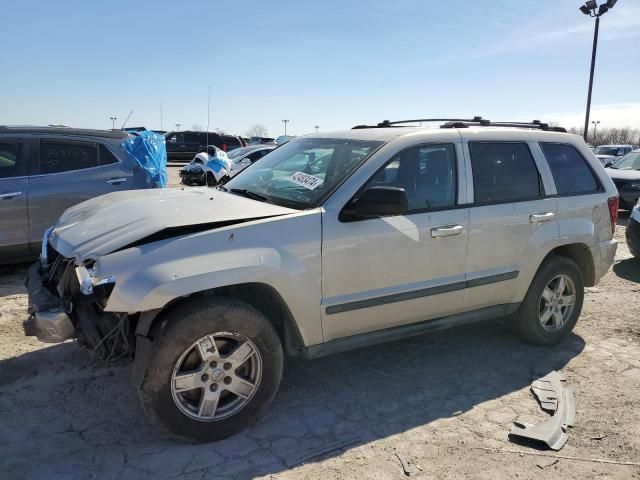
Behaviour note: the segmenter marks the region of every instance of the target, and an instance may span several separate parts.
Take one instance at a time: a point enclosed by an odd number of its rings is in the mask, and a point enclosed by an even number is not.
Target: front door
[[[405,188],[409,203],[409,212],[403,215],[348,221],[341,220],[339,212],[328,208],[323,215],[322,289],[323,293],[322,310],[325,341],[458,313],[463,309],[468,233],[469,210],[458,205],[457,173],[461,168],[461,150],[454,143],[414,146],[402,151],[389,160],[367,183],[360,191],[370,186],[384,185]]]
[[[28,237],[28,213],[27,209],[28,193],[28,163],[24,153],[27,147],[22,141],[15,138],[0,137],[0,261],[10,261],[29,254]]]

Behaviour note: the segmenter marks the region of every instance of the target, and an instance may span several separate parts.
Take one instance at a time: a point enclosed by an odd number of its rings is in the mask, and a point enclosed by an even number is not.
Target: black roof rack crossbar
[[[385,120],[375,125],[356,125],[353,129],[378,128],[397,127],[407,127],[406,123],[427,122],[446,122],[439,127],[442,128],[466,128],[471,126],[496,127],[531,128],[541,129],[545,131],[549,131],[566,133],[566,129],[562,127],[552,126],[539,120],[534,120],[531,122],[492,122],[488,119],[484,119],[480,116],[476,116],[472,119],[446,119],[440,118],[403,120],[399,121],[393,121]]]
[[[351,129],[378,128],[408,126],[401,124],[424,122],[479,122],[477,123],[489,122],[476,115],[473,119],[465,119],[443,118],[431,118],[415,119],[395,121],[384,120],[376,125],[357,125]]]

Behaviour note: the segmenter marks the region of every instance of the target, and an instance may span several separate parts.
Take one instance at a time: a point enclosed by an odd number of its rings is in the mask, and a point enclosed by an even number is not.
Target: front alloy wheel
[[[278,333],[265,315],[247,303],[227,297],[204,296],[191,299],[168,310],[154,326],[149,336],[153,341],[147,368],[139,389],[139,395],[144,409],[151,421],[163,427],[176,437],[199,442],[220,440],[241,431],[254,422],[273,400],[281,380],[283,364],[283,352]]]
[[[173,370],[171,382],[173,399],[177,406],[185,415],[200,421],[214,421],[221,420],[237,413],[250,401],[260,384],[262,369],[262,362],[260,354],[253,342],[240,333],[218,332],[200,338],[186,349],[177,361]]]

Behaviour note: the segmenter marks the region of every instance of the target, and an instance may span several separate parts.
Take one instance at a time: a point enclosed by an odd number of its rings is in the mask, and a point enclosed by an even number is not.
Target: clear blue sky
[[[229,1],[219,0],[134,2],[130,1],[19,0],[3,2],[0,35],[3,68],[0,77],[0,124],[37,124],[62,123],[84,127],[111,128],[110,115],[117,115],[119,124],[134,109],[129,125],[160,129],[160,102],[164,112],[163,128],[207,126],[207,86],[212,85],[211,127],[242,135],[254,122],[266,125],[272,135],[282,134],[282,118],[290,118],[289,131],[296,134],[309,133],[317,123],[323,130],[347,128],[358,123],[411,117],[480,114],[490,119],[555,120],[578,126],[584,110],[594,20],[579,13],[580,0],[421,0]],[[604,126],[640,125],[640,0],[622,0],[602,18],[594,95],[594,118],[600,118]]]

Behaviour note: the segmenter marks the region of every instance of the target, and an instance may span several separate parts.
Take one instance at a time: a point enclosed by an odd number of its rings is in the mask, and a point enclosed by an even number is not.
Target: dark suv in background
[[[229,151],[238,148],[246,146],[246,144],[242,138],[237,136],[221,134],[213,132],[184,131],[178,132],[169,132],[165,134],[167,154],[168,160],[187,161],[192,160],[195,155],[205,147],[209,145],[214,145],[224,151]]]

